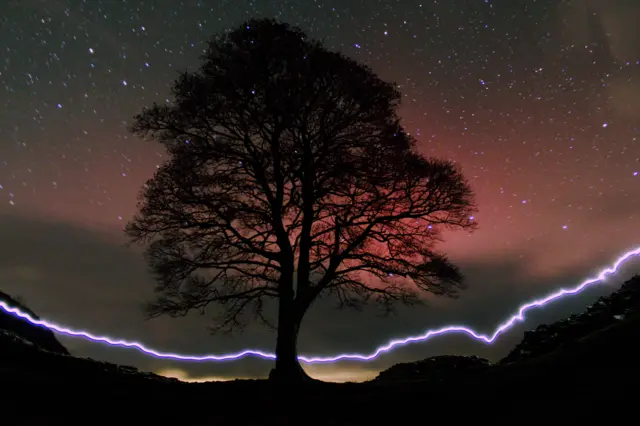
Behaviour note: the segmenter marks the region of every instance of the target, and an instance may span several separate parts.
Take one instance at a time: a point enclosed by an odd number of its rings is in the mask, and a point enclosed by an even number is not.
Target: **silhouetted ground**
[[[607,310],[600,304],[598,309],[610,312],[626,297],[624,318],[613,312],[608,322],[597,315],[582,316],[575,333],[562,326],[567,338],[552,344],[536,338],[545,349],[516,361],[491,365],[478,358],[438,357],[417,363],[422,369],[395,366],[389,370],[411,372],[419,377],[388,375],[394,380],[384,380],[384,372],[376,381],[360,384],[337,384],[317,383],[291,389],[276,386],[266,381],[241,381],[218,383],[184,383],[124,367],[47,352],[11,333],[0,334],[0,380],[5,391],[0,401],[4,424],[48,424],[59,421],[75,424],[133,424],[138,422],[183,425],[199,424],[226,425],[339,425],[473,423],[526,423],[535,422],[575,424],[598,422],[617,425],[616,417],[630,415],[635,409],[634,399],[640,385],[640,318],[639,277],[634,277],[618,292],[604,299]],[[550,332],[548,339],[557,339],[558,332]],[[588,317],[599,327],[587,326]],[[558,330],[552,325],[540,330]],[[474,374],[459,374],[466,368]],[[449,366],[433,370],[433,365]],[[429,379],[419,378],[426,372]],[[17,409],[22,404],[30,409]]]
[[[56,353],[68,355],[68,351],[56,338],[54,334],[51,330],[41,327],[35,326],[19,317],[0,309],[0,332],[4,331],[20,337],[25,340],[34,344],[41,349]],[[8,305],[12,308],[18,308],[24,313],[28,314],[35,319],[40,319],[37,315],[22,303],[5,293],[0,291],[0,300]]]
[[[443,355],[429,358],[420,361],[396,364],[386,370],[382,371],[373,381],[378,382],[388,383],[395,382],[423,382],[427,381],[432,384],[464,378],[469,378],[489,370],[493,365],[486,359],[473,356],[461,356]]]
[[[594,332],[610,326],[640,311],[640,276],[636,276],[623,284],[620,289],[610,295],[599,298],[597,302],[587,308],[584,312],[550,324],[542,324],[532,331],[525,332],[523,340],[502,360],[501,364],[516,362],[540,356],[554,351],[560,348],[566,343],[582,338]]]

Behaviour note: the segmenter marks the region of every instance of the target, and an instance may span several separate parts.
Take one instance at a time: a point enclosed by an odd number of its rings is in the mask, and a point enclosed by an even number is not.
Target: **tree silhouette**
[[[276,361],[271,378],[296,381],[307,377],[297,361],[297,337],[304,314],[321,293],[335,295],[340,305],[358,308],[368,301],[380,302],[387,312],[393,309],[394,302],[420,303],[419,290],[452,297],[462,285],[461,273],[433,248],[445,228],[473,229],[474,194],[453,162],[423,157],[414,151],[415,142],[402,128],[396,111],[401,97],[395,86],[379,79],[370,69],[323,47],[320,42],[308,39],[301,30],[272,20],[253,20],[212,40],[197,72],[183,72],[172,87],[173,102],[154,105],[137,115],[131,131],[155,139],[164,145],[170,158],[147,183],[141,193],[139,212],[125,228],[132,242],[147,244],[146,256],[157,281],[157,300],[148,306],[148,316],[182,315],[218,302],[224,309],[214,329],[234,330],[253,318],[272,324],[264,313],[265,301],[272,297],[278,301]]]

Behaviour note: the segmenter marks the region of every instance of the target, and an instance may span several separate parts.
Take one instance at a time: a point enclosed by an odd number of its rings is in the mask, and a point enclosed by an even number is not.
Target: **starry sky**
[[[480,229],[471,235],[452,232],[441,247],[466,274],[469,288],[458,300],[431,299],[425,308],[401,309],[397,316],[381,320],[374,311],[359,313],[335,311],[331,304],[316,304],[301,326],[300,349],[302,354],[329,355],[341,352],[368,352],[395,336],[417,334],[429,328],[454,323],[468,324],[488,333],[523,301],[580,282],[640,243],[640,28],[636,23],[640,8],[638,0],[210,0],[5,0],[0,5],[0,290],[23,298],[28,306],[48,320],[101,334],[140,341],[159,350],[197,354],[230,352],[249,347],[273,350],[276,334],[259,326],[233,336],[209,336],[206,316],[144,321],[140,305],[151,297],[153,285],[139,248],[126,248],[122,227],[135,211],[137,191],[166,158],[159,145],[128,134],[126,126],[143,106],[164,101],[178,72],[197,67],[205,42],[215,34],[253,17],[273,17],[298,26],[327,45],[371,66],[384,79],[398,83],[404,96],[401,114],[406,129],[418,139],[421,152],[458,161],[477,195]],[[398,350],[368,364],[351,362],[306,367],[311,375],[328,380],[364,380],[393,364],[443,354],[479,355],[495,361],[506,354],[528,328],[578,311],[640,270],[640,261],[631,261],[605,285],[539,311],[491,347],[462,336],[443,337]],[[75,355],[136,366],[144,370],[191,379],[266,376],[272,363],[250,358],[235,363],[201,364],[155,360],[131,350],[109,348],[77,339],[60,338]]]

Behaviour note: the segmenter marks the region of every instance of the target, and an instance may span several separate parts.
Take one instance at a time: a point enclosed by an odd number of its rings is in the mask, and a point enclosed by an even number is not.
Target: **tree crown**
[[[394,302],[417,303],[417,289],[452,296],[463,285],[460,271],[433,248],[445,228],[473,229],[473,193],[456,165],[449,161],[426,158],[416,152],[414,139],[403,130],[397,112],[401,97],[395,85],[382,81],[368,68],[307,38],[301,30],[272,20],[253,20],[211,41],[198,71],[182,73],[173,86],[173,103],[153,106],[137,115],[131,131],[157,140],[165,146],[171,159],[146,184],[141,194],[139,212],[125,228],[132,241],[149,243],[146,254],[158,281],[159,300],[149,306],[149,315],[179,315],[217,301],[227,307],[219,326],[239,326],[241,315],[251,306],[262,319],[263,299],[270,297],[282,298],[289,291],[295,294],[295,310],[302,314],[321,293],[333,293],[342,305],[357,307],[372,298],[390,310]]]

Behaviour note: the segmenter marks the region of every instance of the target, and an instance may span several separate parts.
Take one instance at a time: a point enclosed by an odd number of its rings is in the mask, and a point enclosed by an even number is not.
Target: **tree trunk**
[[[295,311],[293,296],[293,292],[284,291],[281,295],[279,303],[276,351],[275,350],[276,358],[275,368],[270,372],[269,379],[277,382],[293,384],[312,380],[302,368],[297,358],[297,340],[302,316]]]

